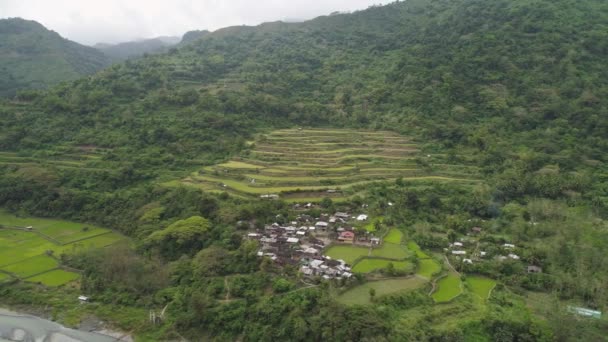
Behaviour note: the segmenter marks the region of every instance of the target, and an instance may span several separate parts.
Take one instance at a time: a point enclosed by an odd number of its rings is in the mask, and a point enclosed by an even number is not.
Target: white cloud
[[[388,3],[393,0],[171,0],[0,0],[0,18],[19,17],[37,21],[67,38],[86,44],[93,44],[99,42],[115,42],[166,35],[180,36],[188,30],[203,29],[215,30],[223,27],[237,25],[255,25],[263,22],[290,19],[307,19],[337,11],[351,11],[365,8],[371,5]]]

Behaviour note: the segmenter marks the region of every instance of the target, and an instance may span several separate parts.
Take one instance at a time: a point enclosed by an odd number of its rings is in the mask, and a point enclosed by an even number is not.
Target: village
[[[325,279],[347,279],[353,276],[353,265],[343,259],[333,258],[324,253],[331,246],[342,245],[373,249],[383,245],[381,231],[369,230],[364,227],[374,226],[367,214],[361,213],[354,214],[338,211],[332,214],[324,213],[314,217],[306,213],[312,204],[296,205],[295,209],[301,212],[291,222],[265,224],[263,229],[256,229],[247,233],[247,239],[259,241],[258,256],[268,258],[278,265],[295,267],[306,277],[319,277]],[[465,236],[457,238],[443,249],[446,258],[459,269],[470,269],[491,262],[502,262],[507,260],[522,262],[520,255],[523,251],[522,247],[510,243],[495,241],[487,238],[483,228],[474,225]],[[542,268],[536,264],[524,265],[526,273],[543,273]],[[278,214],[277,221],[281,218]]]
[[[301,273],[309,277],[320,277],[324,279],[349,278],[353,276],[351,265],[340,259],[334,259],[322,253],[328,246],[337,244],[354,245],[365,247],[370,247],[380,244],[381,239],[370,232],[356,227],[368,221],[368,215],[364,214],[352,215],[346,212],[336,212],[332,214],[322,214],[318,217],[313,217],[307,214],[297,215],[296,220],[282,225],[275,223],[265,225],[263,229],[248,233],[247,238],[259,241],[260,245],[258,256],[263,257],[268,257],[276,263],[283,266],[289,265],[298,267]]]
[[[525,249],[511,243],[492,241],[489,239],[485,238],[483,228],[477,226],[472,228],[466,236],[462,237],[451,243],[447,247],[443,249],[448,258],[456,263],[459,262],[465,266],[470,265],[478,264],[491,261],[495,261],[502,262],[508,260],[521,261],[521,253]],[[527,273],[543,273],[542,267],[532,264],[525,267]]]

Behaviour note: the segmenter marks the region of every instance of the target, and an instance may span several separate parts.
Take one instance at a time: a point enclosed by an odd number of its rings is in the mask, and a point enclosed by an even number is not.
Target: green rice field
[[[418,268],[416,273],[421,276],[429,279],[440,272],[442,268],[441,267],[441,266],[438,262],[433,259],[428,258],[426,259],[419,259],[418,262]]]
[[[496,281],[485,277],[477,276],[467,276],[465,281],[470,291],[477,295],[483,299],[487,299],[489,297],[492,290],[496,285]]]
[[[44,272],[58,267],[58,262],[54,259],[45,255],[40,255],[35,257],[23,260],[19,262],[12,264],[3,266],[2,270],[16,275],[20,278],[27,278]]]
[[[383,259],[364,258],[355,265],[352,269],[353,272],[358,273],[368,273],[384,269],[386,269],[391,262],[396,270],[404,271],[408,271],[413,269],[413,264],[408,261],[395,261]]]
[[[369,252],[370,249],[366,247],[361,247],[349,245],[335,245],[326,250],[324,254],[336,259],[342,259],[348,264],[352,264],[359,258],[368,256],[385,258],[397,260],[402,260],[407,258],[410,254],[403,246],[389,243],[385,243],[379,248],[373,248],[371,254]]]
[[[413,241],[409,241],[407,244],[408,249],[416,254],[417,258],[423,259],[424,258],[430,258],[430,256],[421,250],[421,248]]]
[[[50,286],[58,286],[73,280],[79,276],[78,274],[60,270],[57,258],[64,253],[70,253],[78,249],[91,248],[102,248],[118,242],[126,238],[107,229],[91,225],[54,219],[17,217],[5,211],[0,211],[0,228],[0,245],[0,270],[7,273],[0,273],[4,277],[11,277],[44,284]],[[15,227],[32,227],[31,230],[20,230]]]
[[[401,243],[403,238],[403,234],[400,230],[392,228],[389,232],[384,238],[384,242],[389,243],[395,244],[399,244]]]
[[[57,269],[26,279],[27,282],[38,283],[51,287],[60,286],[75,280],[79,278],[79,274],[58,269]]]
[[[441,278],[437,283],[437,287],[432,294],[434,301],[438,303],[448,302],[460,295],[462,292],[462,283],[460,278],[457,274],[451,273],[445,277]]]
[[[259,136],[252,145],[252,149],[244,152],[241,156],[217,165],[204,168],[182,180],[182,184],[195,187],[212,192],[224,192],[235,196],[252,198],[273,194],[292,201],[319,201],[326,196],[337,200],[347,198],[356,192],[355,188],[379,181],[393,181],[399,177],[407,181],[436,182],[454,182],[475,183],[476,169],[462,165],[449,165],[441,155],[433,156],[429,160],[438,164],[436,171],[431,168],[419,169],[414,159],[420,155],[417,145],[408,138],[391,132],[336,129],[283,129]]]
[[[351,305],[363,305],[371,303],[369,292],[370,288],[374,288],[376,292],[376,297],[378,297],[403,291],[411,291],[423,287],[426,283],[426,281],[417,277],[412,277],[408,278],[402,278],[368,282],[350,289],[337,297],[338,301],[344,304]]]
[[[31,226],[36,231],[62,244],[68,243],[79,240],[107,233],[109,230],[92,225],[54,219],[36,218],[23,218],[17,217],[5,211],[0,211],[0,226],[15,227],[27,227]]]
[[[352,265],[357,259],[368,255],[369,251],[369,248],[353,246],[349,245],[334,245],[324,252],[325,255],[329,256],[334,259],[342,259],[348,264]]]
[[[384,243],[381,248],[377,248],[373,249],[371,256],[395,259],[404,259],[411,255],[408,250],[403,246],[398,244],[388,243]]]

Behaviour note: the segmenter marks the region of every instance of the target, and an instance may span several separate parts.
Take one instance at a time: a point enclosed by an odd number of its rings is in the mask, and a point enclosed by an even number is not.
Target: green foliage
[[[39,89],[55,85],[61,82],[75,80],[83,76],[96,72],[109,65],[109,59],[100,52],[92,48],[81,45],[63,38],[56,33],[48,30],[36,22],[16,18],[0,20],[0,96],[14,96],[19,89]],[[19,97],[25,99],[32,97],[23,93]]]
[[[110,58],[115,61],[120,61],[143,56],[150,54],[167,52],[170,47],[178,43],[180,39],[176,37],[158,37],[160,38],[147,39],[116,44],[96,44],[94,47]]]
[[[279,278],[274,281],[273,286],[273,290],[277,293],[283,293],[289,291],[293,286],[293,284],[288,280],[283,278]]]
[[[349,14],[336,14],[300,24],[270,23],[255,27],[236,27],[192,36],[191,44],[114,66],[88,78],[57,86],[46,92],[23,92],[13,101],[0,102],[0,205],[16,212],[63,218],[114,228],[133,237],[144,257],[128,248],[82,252],[63,258],[83,271],[82,290],[98,295],[100,303],[122,303],[144,311],[169,304],[164,340],[182,339],[172,329],[192,340],[391,340],[436,340],[542,341],[554,338],[546,326],[556,333],[555,338],[597,340],[603,323],[579,323],[554,315],[544,323],[529,314],[519,295],[532,291],[555,291],[556,298],[602,309],[607,301],[605,218],[608,214],[606,151],[607,70],[605,66],[607,7],[606,1],[536,0],[408,0]],[[268,135],[250,146],[255,134],[300,126],[322,127],[338,138],[337,126],[368,135],[387,129],[414,139],[417,150],[411,161],[414,171],[458,174],[481,181],[456,184],[429,178],[413,182],[401,173],[378,185],[360,184],[352,188],[352,208],[367,204],[370,212],[385,216],[384,225],[397,226],[422,248],[410,248],[420,259],[417,272],[429,278],[442,268],[430,257],[480,224],[485,230],[479,241],[493,258],[501,251],[495,246],[508,240],[522,246],[521,260],[476,262],[466,270],[499,280],[509,291],[496,290],[486,303],[466,291],[460,297],[460,279],[452,275],[440,281],[435,300],[453,302],[433,305],[416,290],[428,282],[418,277],[364,283],[336,297],[339,302],[364,305],[345,307],[335,302],[333,282],[303,290],[293,267],[280,267],[257,258],[257,242],[242,239],[235,227],[238,220],[260,226],[278,217],[283,223],[295,218],[283,201],[249,201],[238,196],[244,178],[224,177],[222,167],[268,181],[290,177],[302,181],[334,174],[310,191],[325,190],[347,171],[360,178],[376,167],[375,179],[391,172],[392,160],[379,166],[372,151],[347,160],[332,157],[335,165],[307,166],[295,155],[288,164],[258,172],[256,151],[271,152],[272,139],[286,149],[294,142]],[[0,286],[0,299],[42,306],[58,304],[26,283],[15,287]],[[335,245],[326,254],[351,262],[368,255],[368,249]],[[0,91],[13,92],[17,68],[6,62],[0,68]],[[396,243],[373,251],[372,255],[402,260],[411,254]],[[50,76],[73,75],[63,62],[43,63]],[[525,263],[543,265],[544,274],[526,275]],[[352,155],[355,149],[337,147],[331,153]],[[121,317],[131,329],[135,329],[135,317]],[[376,290],[375,305],[369,305],[370,286]],[[24,46],[24,55],[36,55],[35,46]],[[485,294],[490,283],[485,283],[472,291]],[[29,75],[41,74],[39,68],[28,66]],[[91,64],[75,61],[87,73]],[[234,189],[215,189],[220,181]],[[309,195],[321,203],[326,195]],[[234,197],[210,193],[229,191]],[[294,184],[267,189],[291,189]],[[279,157],[266,153],[269,163]],[[311,159],[324,159],[317,152]]]
[[[199,216],[194,216],[187,219],[178,221],[164,229],[153,233],[145,240],[144,244],[149,248],[158,250],[160,254],[167,258],[177,258],[183,254],[190,255],[199,250],[208,243],[208,235],[210,228],[210,224],[208,220]]]

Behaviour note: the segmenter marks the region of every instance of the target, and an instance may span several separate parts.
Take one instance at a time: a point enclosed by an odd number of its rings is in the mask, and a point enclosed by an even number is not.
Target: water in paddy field
[[[35,342],[108,342],[117,341],[113,337],[81,331],[66,328],[56,323],[33,316],[22,315],[1,309],[0,310],[0,342],[12,341]]]

